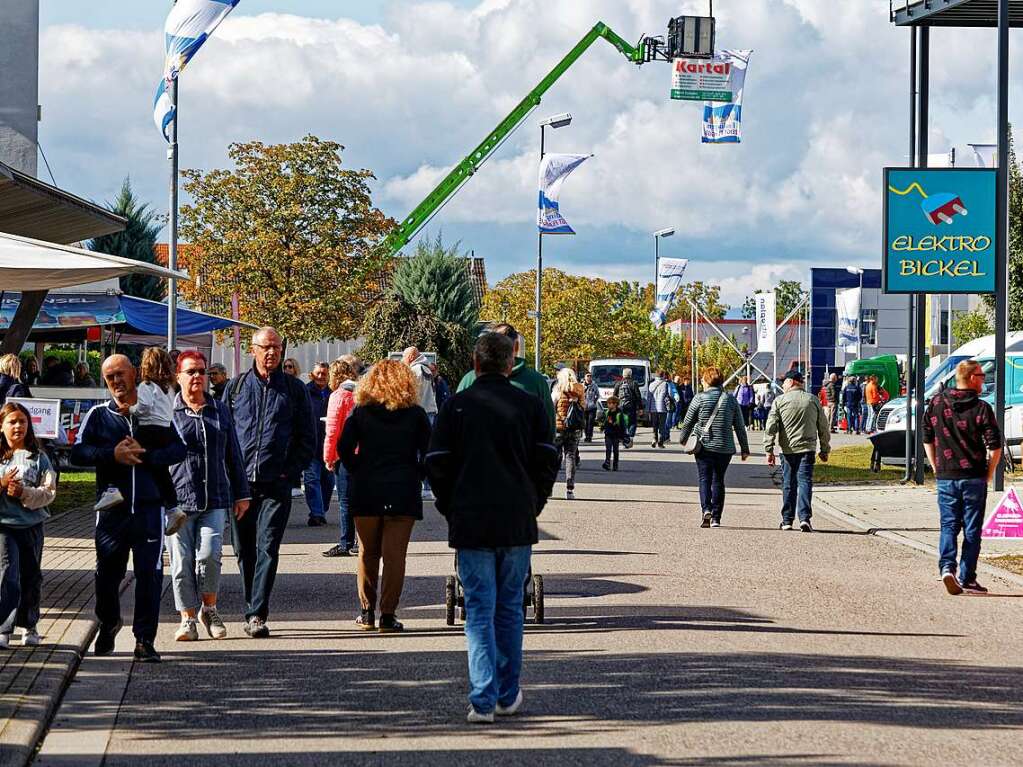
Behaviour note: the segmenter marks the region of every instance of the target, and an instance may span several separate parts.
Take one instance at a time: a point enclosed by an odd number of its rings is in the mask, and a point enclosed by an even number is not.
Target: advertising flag
[[[724,104],[705,102],[702,143],[741,143],[741,129],[742,107],[745,76],[752,50],[722,50],[715,55],[714,59],[729,64],[732,72],[732,102]]]
[[[846,352],[856,352],[858,348],[859,333],[860,293],[860,288],[851,288],[836,291],[836,307],[838,331],[837,332],[838,338],[836,346]]]
[[[974,159],[976,167],[983,167],[992,168],[997,167],[997,144],[969,144],[974,154]]]
[[[756,352],[767,352],[774,353],[776,349],[776,295],[774,291],[768,292],[759,292],[755,294],[757,343],[755,348]]]
[[[154,105],[154,121],[166,140],[170,142],[170,126],[175,116],[168,85],[175,79],[211,35],[216,28],[241,0],[177,0],[165,21],[165,58],[163,78],[157,89]]]
[[[562,154],[546,154],[539,165],[539,180],[538,229],[541,234],[576,234],[561,214],[559,208],[559,198],[561,187],[565,179],[580,165],[592,155]]]
[[[659,329],[666,321],[668,313],[677,302],[678,293],[689,259],[667,258],[660,258],[658,267],[655,306],[650,315],[651,323]]]

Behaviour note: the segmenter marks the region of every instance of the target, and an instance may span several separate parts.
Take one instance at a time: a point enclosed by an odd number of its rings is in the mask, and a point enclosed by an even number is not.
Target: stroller
[[[534,575],[530,566],[523,588],[523,618],[527,617],[529,608],[532,607],[534,624],[544,624],[544,592],[543,577],[538,574]],[[445,586],[446,625],[451,626],[455,625],[456,611],[459,619],[464,622],[466,615],[464,592],[461,581],[457,572],[457,557],[456,560],[455,574],[447,576]]]

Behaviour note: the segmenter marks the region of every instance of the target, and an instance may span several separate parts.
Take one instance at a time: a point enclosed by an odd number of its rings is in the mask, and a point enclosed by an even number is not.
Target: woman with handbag
[[[681,441],[696,458],[698,472],[702,513],[701,527],[720,527],[725,497],[725,474],[733,456],[736,452],[735,437],[738,441],[743,462],[749,458],[749,447],[743,413],[735,397],[723,389],[724,376],[717,367],[707,367],[702,372],[703,392],[696,396],[689,408],[682,426]],[[691,446],[687,444],[692,436],[694,440]]]
[[[552,391],[556,414],[556,444],[565,466],[566,478],[566,500],[574,500],[575,475],[578,463],[578,446],[580,435],[585,425],[584,406],[584,387],[578,380],[573,370],[566,367],[558,371],[556,383]]]

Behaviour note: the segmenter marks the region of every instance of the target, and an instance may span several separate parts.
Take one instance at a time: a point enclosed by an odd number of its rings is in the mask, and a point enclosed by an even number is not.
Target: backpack
[[[565,431],[573,432],[582,430],[585,425],[585,419],[581,408],[576,400],[572,400],[569,405],[564,419],[565,427]]]
[[[631,385],[632,381],[623,380],[618,384],[616,393],[619,399],[619,407],[623,410],[632,410],[635,406],[635,399],[633,390]]]

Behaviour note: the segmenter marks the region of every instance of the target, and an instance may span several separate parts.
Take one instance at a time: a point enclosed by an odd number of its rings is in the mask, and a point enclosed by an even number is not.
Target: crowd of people
[[[890,394],[881,384],[877,375],[870,375],[861,377],[849,376],[842,381],[837,374],[831,373],[820,390],[819,397],[826,410],[832,433],[837,433],[842,426],[847,434],[874,434],[877,430],[877,417],[883,406],[890,398]]]
[[[734,457],[750,458],[749,430],[762,427],[768,464],[782,468],[781,530],[812,532],[813,468],[830,457],[837,376],[827,382],[820,397],[807,392],[802,372],[793,369],[784,376],[782,391],[766,402],[743,377],[731,392],[720,369],[700,370],[701,392],[688,381],[657,370],[644,397],[629,368],[604,404],[592,376],[561,368],[553,385],[525,363],[521,335],[506,323],[482,333],[474,347],[473,366],[451,394],[431,358],[410,346],[399,360],[379,360],[367,368],[353,355],[314,365],[304,383],[297,359],[283,359],[284,341],[270,326],[252,335],[252,366],[232,379],[197,351],[145,350],[138,369],[124,354],[112,354],[101,365],[110,400],[92,407],[81,422],[70,458],[75,465],[96,467],[96,655],[111,654],[122,625],[120,590],[130,556],[135,573],[134,656],[139,662],[160,662],[156,647],[165,547],[169,553],[173,599],[180,618],[175,640],[224,639],[229,632],[218,606],[224,533],[229,523],[243,589],[244,633],[254,639],[268,638],[272,595],[295,489],[303,485],[310,526],[323,526],[335,491],[339,508],[339,534],[325,557],[358,556],[356,626],[365,631],[397,632],[409,541],[430,500],[445,519],[465,595],[469,677],[469,722],[488,722],[519,709],[523,627],[522,594],[538,532],[537,522],[563,466],[568,500],[574,500],[581,445],[603,431],[606,471],[619,471],[621,449],[633,447],[639,416],[649,414],[653,450],[666,448],[673,427],[698,467],[701,528],[721,527],[726,498],[726,474]],[[928,405],[925,438],[929,460],[937,471],[942,533],[940,571],[948,592],[985,591],[975,580],[987,484],[1000,457],[1001,438],[989,404],[980,399],[984,374],[975,362],[960,364],[957,389],[941,392]],[[38,645],[44,523],[59,487],[54,467],[36,439],[28,411],[16,401],[0,408],[0,647],[7,647],[17,626],[24,645]],[[18,357],[0,357],[1,397],[26,395]],[[961,561],[956,547],[959,532],[965,533]]]

